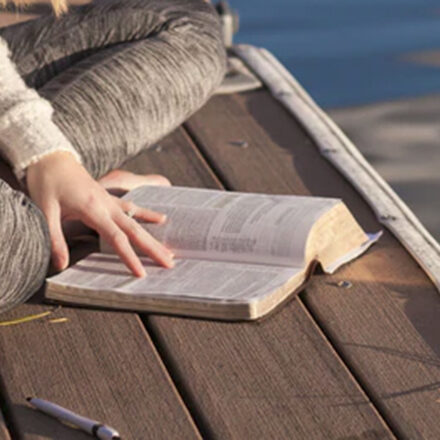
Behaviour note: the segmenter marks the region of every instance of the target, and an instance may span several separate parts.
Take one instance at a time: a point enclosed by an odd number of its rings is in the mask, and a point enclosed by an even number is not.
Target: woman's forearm
[[[27,86],[17,71],[16,66],[10,58],[10,54],[6,41],[0,37],[0,153],[11,166],[19,181],[23,178],[25,169],[41,157],[54,151],[69,151],[80,161],[79,155],[61,131],[51,120],[53,109],[50,102],[40,96],[37,91]]]

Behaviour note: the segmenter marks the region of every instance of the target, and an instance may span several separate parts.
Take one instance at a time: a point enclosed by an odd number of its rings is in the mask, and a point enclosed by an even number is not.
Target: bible
[[[137,205],[165,213],[168,219],[162,224],[140,222],[146,230],[175,253],[175,267],[164,268],[146,256],[139,255],[147,274],[143,279],[135,277],[106,242],[100,239],[100,252],[94,252],[62,272],[46,279],[45,298],[53,302],[139,311],[154,312],[228,320],[254,320],[265,316],[303,287],[313,267],[319,263],[325,273],[332,273],[342,265],[356,258],[381,237],[381,232],[370,234],[365,233],[341,199],[290,195],[274,195],[182,187],[141,186],[129,192],[122,198],[133,201]]]

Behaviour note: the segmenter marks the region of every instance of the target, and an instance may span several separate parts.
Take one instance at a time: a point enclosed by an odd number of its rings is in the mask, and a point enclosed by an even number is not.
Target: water
[[[322,108],[326,109],[372,164],[411,208],[435,237],[440,240],[440,182],[438,171],[440,167],[440,132],[438,128],[440,117],[440,3],[431,0],[266,0],[230,0],[231,7],[240,13],[240,30],[233,40],[267,48],[291,71]]]
[[[324,107],[344,107],[406,97],[420,96],[440,91],[440,76],[438,66],[423,65],[410,60],[412,54],[440,48],[440,2],[429,0],[272,0],[231,0],[231,6],[239,11],[241,27],[235,41],[248,43],[267,48],[279,58],[282,62],[300,81],[319,104]]]

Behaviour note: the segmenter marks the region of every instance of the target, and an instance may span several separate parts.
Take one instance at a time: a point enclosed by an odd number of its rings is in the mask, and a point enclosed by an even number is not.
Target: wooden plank
[[[0,328],[0,383],[4,384],[1,394],[6,403],[10,422],[20,439],[33,440],[51,438],[85,440],[89,437],[67,427],[31,409],[24,400],[28,396],[36,396],[50,400],[82,414],[109,424],[119,430],[123,438],[130,439],[153,438],[200,438],[198,431],[174,386],[142,322],[136,314],[62,307],[46,318],[18,325]],[[42,292],[39,292],[27,303],[2,316],[2,321],[50,310],[54,307],[40,304]],[[77,249],[75,259],[96,249],[96,244],[87,248]],[[50,323],[49,318],[68,318],[64,323]]]
[[[3,391],[18,434],[24,439],[60,438],[67,439],[91,438],[64,426],[30,409],[25,402],[26,395],[34,395],[52,400],[80,413],[106,422],[118,429],[126,439],[157,438],[199,438],[198,431],[175,389],[143,325],[136,314],[103,312],[70,309],[66,307],[54,315],[66,317],[70,320],[62,324],[51,324],[46,320],[2,329],[0,333],[0,373],[6,385]],[[0,27],[34,18],[41,12],[51,12],[47,5],[30,5],[27,11],[34,13],[1,12],[0,17]],[[9,317],[26,315],[47,310],[47,306],[27,304],[6,315],[2,315],[2,320]],[[0,439],[7,434],[0,418]],[[75,5],[89,2],[74,0]]]
[[[335,437],[342,435],[366,435],[370,438],[390,438],[390,434],[372,407],[333,352],[300,303],[285,309],[296,325],[289,328],[287,335],[298,347],[294,350],[286,350],[286,345],[281,337],[276,348],[276,363],[271,357],[273,341],[277,334],[285,333],[281,320],[272,320],[273,329],[267,325],[265,331],[255,332],[254,325],[240,325],[239,329],[234,325],[161,317],[147,319],[148,325],[155,330],[155,336],[161,343],[168,362],[185,393],[204,431],[212,436],[233,437],[251,433],[259,437],[266,433],[277,436],[304,433],[308,438]],[[188,164],[186,157],[188,144],[176,154],[176,148],[172,149],[172,162],[167,152],[158,157],[150,152],[146,163],[152,164],[156,161],[154,170],[162,170],[183,184],[216,187],[218,183],[212,174],[207,172],[194,149],[188,170],[178,169],[179,165]],[[268,378],[264,375],[273,371],[287,377],[283,382],[274,375]],[[244,368],[250,364],[257,376],[257,382]],[[197,352],[192,358],[184,352],[192,348],[192,339]],[[303,364],[299,374],[295,370],[295,362],[303,358]],[[221,348],[205,344],[218,337]],[[229,369],[216,377],[217,366],[225,366]],[[236,418],[236,411],[246,410],[246,414],[241,418]],[[227,335],[219,334],[220,326],[228,328]],[[231,392],[226,396],[222,394],[226,386]],[[141,159],[135,163],[138,168],[145,162]],[[174,172],[168,172],[170,161],[174,167]],[[262,349],[265,355],[253,357]],[[251,426],[245,422],[252,419],[255,423]],[[237,354],[241,354],[240,362],[236,362]],[[200,324],[204,327],[200,337]],[[199,372],[193,376],[194,368]],[[292,397],[291,389],[296,390]],[[290,357],[285,358],[286,351]]]
[[[258,323],[231,323],[163,316],[144,316],[147,327],[154,338],[167,365],[198,425],[204,438],[364,438],[394,438],[342,363],[299,301],[292,301],[278,314]],[[141,172],[163,173],[176,185],[218,187],[218,183],[201,161],[200,155],[180,129],[160,144],[160,148],[154,148],[129,162],[125,168]],[[208,120],[206,128],[212,127],[213,121]]]
[[[417,264],[391,234],[387,232],[379,242],[363,257],[338,271],[333,277],[318,275],[302,297],[339,352],[348,363],[394,431],[404,438],[417,439],[440,438],[440,427],[436,422],[440,408],[440,349],[440,297],[434,286]],[[216,97],[191,119],[187,126],[203,149],[209,161],[216,164],[219,173],[230,188],[235,190],[340,197],[344,200],[366,230],[375,231],[382,229],[371,210],[351,186],[317,151],[310,139],[290,114],[264,90],[239,95]],[[339,288],[331,281],[342,279],[352,280],[353,288],[348,290]],[[231,144],[230,140],[246,140],[250,146],[244,149]]]
[[[56,317],[66,317],[69,321],[53,325],[46,319],[3,328],[0,333],[0,356],[1,374],[5,389],[1,391],[6,400],[14,428],[21,438],[33,440],[51,438],[73,439],[89,439],[87,435],[83,435],[29,408],[25,400],[26,396],[37,396],[60,404],[79,413],[104,422],[119,430],[123,438],[131,439],[150,438],[200,438],[187,411],[176,392],[142,324],[135,314],[69,308],[64,307],[52,315]],[[49,308],[34,304],[26,304],[9,313],[10,318],[40,312]]]

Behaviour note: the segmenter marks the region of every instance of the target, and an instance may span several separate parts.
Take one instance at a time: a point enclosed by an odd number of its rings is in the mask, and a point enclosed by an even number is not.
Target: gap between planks
[[[175,318],[171,318],[151,317],[144,317],[147,322],[151,323],[151,327],[156,328],[156,333],[158,337],[158,340],[165,339],[163,333],[157,328],[161,327],[164,321],[172,320]],[[324,338],[319,335],[319,331],[316,326],[315,327],[312,323],[311,328],[314,333],[314,336],[316,339],[317,344],[321,347],[327,346],[328,351],[327,355],[329,355],[331,360],[333,355],[330,354],[332,350],[328,345],[328,343],[324,342]],[[311,321],[310,317],[307,317],[307,311],[303,307],[299,301],[298,303],[299,307],[293,307],[293,309],[298,310],[302,310],[302,312],[295,312],[295,314],[299,314],[307,325],[310,325]],[[11,22],[15,22],[19,19],[29,19],[35,17],[30,15],[26,16],[24,14],[20,17],[10,15],[8,16],[5,12],[3,24]],[[209,183],[206,181],[204,186],[219,187],[219,181],[215,177],[215,175],[211,173]],[[206,432],[210,432],[211,426],[215,426],[218,421],[214,422],[208,421],[203,428]],[[361,408],[366,405],[371,406],[366,402],[364,397],[362,397],[362,393],[359,393],[359,395],[356,393],[360,398],[360,402]],[[26,434],[23,438],[39,438],[38,434],[34,433],[30,433]],[[221,325],[213,324],[212,327],[209,323],[208,326],[214,330],[215,334],[217,330],[221,328]],[[19,409],[18,412],[14,409],[13,412],[17,414],[15,416],[18,421],[22,419],[21,418],[20,412],[23,409]],[[179,371],[179,365],[174,365],[171,369],[176,372]],[[67,433],[63,431],[60,435],[65,435],[61,438],[65,439],[69,438]],[[2,434],[2,426],[1,414],[0,417],[0,439]],[[198,325],[197,322],[193,326],[191,323],[190,327],[196,330]],[[216,437],[216,432],[212,431],[210,437]],[[85,324],[83,319],[82,326],[83,324],[86,330],[88,325],[89,324]],[[356,386],[353,387],[347,386],[347,390],[350,389],[356,389]],[[158,347],[162,352],[167,350],[162,347]],[[197,408],[199,404],[195,403],[192,407]],[[179,329],[180,328],[179,324],[172,327]],[[169,362],[173,363],[172,357],[174,356],[170,356]],[[343,365],[339,363],[339,367],[343,369]],[[313,423],[309,428],[309,429],[313,429]],[[197,151],[194,151],[194,153],[197,157]],[[314,412],[310,410],[311,416]],[[83,312],[79,311],[79,316]],[[232,335],[228,336],[234,338],[235,337]],[[183,434],[184,430],[179,433]],[[196,182],[196,184],[200,184],[200,182]],[[184,393],[188,395],[190,392]],[[384,427],[380,426],[380,430]],[[75,438],[79,438],[78,434]],[[357,404],[354,401],[353,405]],[[167,324],[164,326],[166,327],[169,325]],[[187,183],[189,185],[189,179]],[[377,424],[381,426],[381,423]],[[303,429],[307,429],[304,426]],[[380,435],[381,431],[378,431]],[[324,425],[329,422],[327,421]],[[373,436],[375,436],[374,433],[373,431]],[[331,361],[334,362],[334,359]],[[244,348],[246,349],[246,345]],[[344,429],[341,430],[344,431]],[[374,408],[373,411],[374,413]],[[321,338],[322,337],[322,341]]]
[[[201,438],[196,426],[169,376],[138,315],[127,312],[116,312],[64,306],[50,317],[65,317],[69,320],[62,324],[51,324],[43,319],[0,329],[0,372],[2,380],[2,399],[7,408],[5,415],[13,436],[25,440],[41,440],[47,438],[86,440],[89,436],[72,429],[31,409],[24,399],[28,396],[35,396],[47,399],[87,416],[109,424],[119,430],[123,438],[134,440],[151,436],[157,438]],[[50,309],[47,305],[41,305],[41,292],[28,302],[3,315],[5,320]]]
[[[389,232],[385,231],[384,237],[362,258],[340,269],[333,277],[317,276],[302,296],[308,308],[346,363],[379,408],[390,426],[402,438],[415,439],[440,438],[440,427],[432,421],[438,416],[440,391],[440,357],[438,339],[440,327],[440,299],[431,281],[407,252]],[[342,197],[366,230],[373,231],[383,228],[376,220],[372,211],[350,184],[324,159],[300,125],[267,91],[262,90],[232,96],[216,97],[200,112],[193,116],[186,125],[204,155],[232,190]],[[332,280],[347,279],[353,282],[354,288],[344,291],[328,283]],[[233,148],[230,140],[245,140],[250,146],[245,149]]]
[[[305,309],[301,301],[292,300],[280,313],[261,323],[230,323],[155,315],[142,315],[147,327],[168,369],[193,416],[204,438],[240,438],[252,436],[286,438],[341,438],[353,435],[368,435],[372,438],[395,438],[392,434]],[[137,172],[163,173],[173,184],[215,188],[219,188],[219,182],[183,129],[179,129],[159,143],[161,148],[152,148],[127,163],[125,168]]]
[[[94,415],[114,424],[125,434],[124,438],[136,440],[150,436],[172,438],[201,438],[196,427],[167,373],[138,315],[131,313],[116,314],[111,312],[74,310],[66,307],[62,313],[69,316],[69,323],[50,326],[47,334],[43,331],[40,339],[27,333],[38,332],[42,325],[36,322],[0,330],[1,359],[0,366],[0,376],[8,381],[2,389],[0,401],[8,405],[5,413],[6,423],[0,411],[0,440],[9,440],[10,436],[6,426],[10,426],[13,437],[25,440],[47,438],[78,439],[90,437],[61,425],[29,409],[24,403],[24,396],[34,391],[39,395],[58,402],[90,416]],[[108,352],[103,353],[102,358],[108,361],[106,366],[99,362],[91,344],[85,343],[89,329],[99,339],[98,333],[113,334],[118,331],[118,324],[128,332],[133,342],[120,341],[120,345],[106,341]],[[50,1],[44,0],[39,4],[28,5],[22,12],[0,9],[0,28],[37,17],[42,14],[51,12]],[[2,317],[17,316],[45,311],[48,307],[35,304],[31,302]],[[143,359],[143,366],[136,365],[131,373],[138,373],[141,385],[136,387],[133,378],[124,379],[120,366],[130,371],[130,363]],[[72,371],[72,379],[81,380],[79,384],[70,384],[66,365],[78,363],[77,371]],[[7,348],[22,343],[15,360],[8,357],[18,347]],[[131,411],[127,424],[120,420],[124,411]],[[82,397],[80,391],[76,385],[86,390],[87,402]],[[71,4],[86,4],[89,0],[72,0]],[[95,383],[89,376],[93,373],[99,375]],[[132,390],[129,396],[124,396],[124,388]],[[83,341],[74,339],[79,333],[84,337]],[[62,351],[56,352],[61,343],[66,345]],[[144,411],[138,412],[138,405],[144,405]],[[116,385],[112,388],[110,382],[114,379]],[[72,340],[65,340],[68,335],[73,336]],[[156,394],[155,403],[150,399]],[[149,429],[141,429],[141,423]],[[124,402],[123,408],[117,400]],[[50,382],[56,378],[56,385]]]

